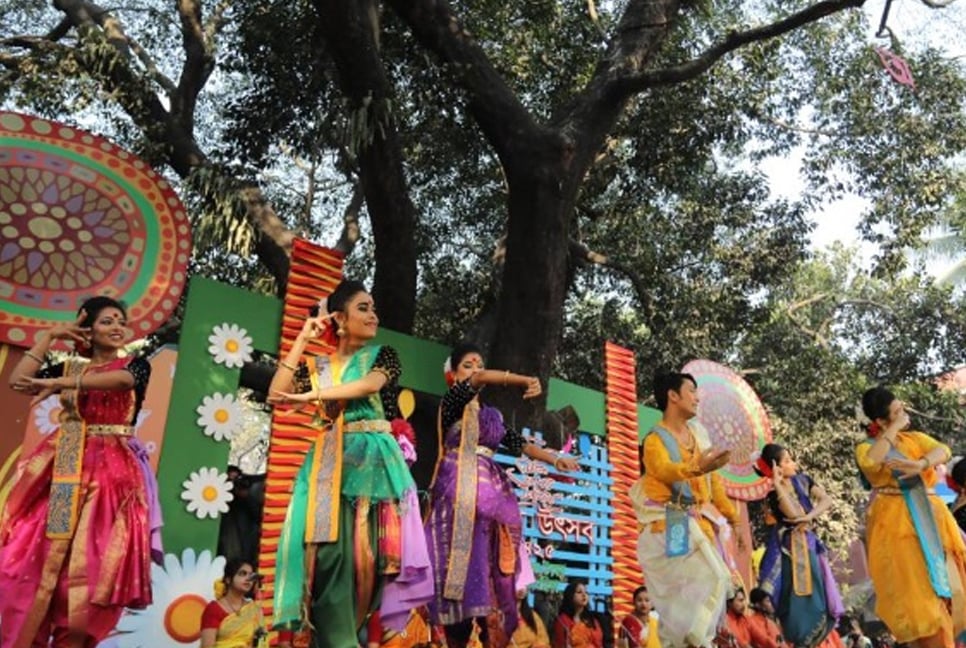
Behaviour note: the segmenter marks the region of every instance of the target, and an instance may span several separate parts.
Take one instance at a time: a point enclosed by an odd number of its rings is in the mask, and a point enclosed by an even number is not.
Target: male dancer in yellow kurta
[[[710,645],[722,616],[731,581],[730,572],[722,556],[721,543],[737,520],[736,509],[725,493],[723,484],[714,471],[728,463],[729,451],[720,449],[702,449],[688,421],[695,416],[698,404],[697,383],[689,374],[672,373],[656,375],[654,383],[655,398],[663,414],[661,421],[651,429],[644,441],[644,476],[632,487],[631,495],[641,527],[638,555],[654,608],[661,614],[661,641],[666,648]]]

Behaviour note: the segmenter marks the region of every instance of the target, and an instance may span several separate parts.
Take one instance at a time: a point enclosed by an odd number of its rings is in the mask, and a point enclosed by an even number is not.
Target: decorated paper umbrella
[[[107,295],[126,303],[131,327],[139,338],[157,329],[174,311],[184,286],[191,247],[190,227],[182,204],[170,185],[143,161],[98,136],[54,122],[17,113],[0,111],[0,341],[20,346],[32,345],[35,335],[54,321],[70,320],[83,300],[94,295]]]
[[[705,442],[717,447],[731,449],[731,462],[719,473],[724,479],[729,495],[742,500],[757,500],[764,496],[769,483],[754,472],[752,454],[772,440],[772,433],[766,411],[752,388],[737,374],[727,367],[708,360],[695,360],[688,363],[681,371],[694,375],[697,382],[700,398],[696,423],[699,430],[699,436],[707,435]]]

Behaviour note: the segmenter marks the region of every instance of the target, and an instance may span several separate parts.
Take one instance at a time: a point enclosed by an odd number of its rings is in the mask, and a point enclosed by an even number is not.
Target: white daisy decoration
[[[51,395],[39,403],[34,410],[34,423],[39,433],[46,436],[59,428],[59,417],[62,410],[62,406],[58,395]]]
[[[239,327],[235,324],[224,323],[214,327],[212,333],[208,338],[210,345],[208,350],[216,363],[223,364],[230,368],[241,368],[245,362],[252,361],[252,339],[244,328]]]
[[[196,408],[198,415],[197,424],[203,428],[204,433],[218,441],[226,439],[230,440],[242,425],[243,412],[240,401],[235,400],[235,395],[216,393],[209,396],[205,396],[201,405]]]
[[[229,510],[228,503],[233,500],[232,485],[225,473],[220,473],[216,467],[202,467],[196,472],[191,473],[189,479],[183,482],[184,489],[181,494],[181,499],[187,501],[187,509],[189,513],[194,513],[200,520],[208,517],[215,519],[221,513],[225,513]]]
[[[163,567],[154,564],[150,567],[154,603],[144,610],[126,610],[120,620],[112,638],[118,648],[184,648],[186,644],[196,645],[200,638],[202,613],[207,604],[213,597],[213,583],[223,577],[225,558],[220,556],[213,558],[210,551],[204,551],[196,556],[194,548],[186,548],[180,558],[174,554],[166,554]]]

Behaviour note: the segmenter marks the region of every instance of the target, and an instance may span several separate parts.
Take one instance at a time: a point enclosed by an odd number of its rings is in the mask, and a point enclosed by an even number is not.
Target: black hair
[[[761,451],[761,457],[767,466],[771,467],[776,463],[780,462],[782,456],[786,449],[781,445],[773,443],[769,443],[764,446]],[[757,466],[754,466],[754,471],[760,476],[765,476]]]
[[[477,353],[482,357],[483,353],[479,346],[472,342],[464,341],[454,347],[449,357],[449,362],[450,370],[455,372],[460,361],[467,355],[471,353]]]
[[[368,292],[365,286],[362,282],[354,280],[343,279],[329,295],[326,302],[326,307],[329,313],[344,312],[347,303],[357,294],[361,292]],[[314,317],[319,314],[319,305],[316,304],[309,308],[309,316]]]
[[[106,296],[95,296],[85,300],[78,310],[78,316],[82,310],[85,314],[85,319],[81,322],[81,326],[87,328],[92,327],[98,316],[105,308],[116,308],[127,318],[126,308],[122,302]]]
[[[966,487],[966,459],[960,459],[955,463],[950,472],[951,479],[962,488]]]
[[[863,394],[862,401],[862,407],[866,416],[873,421],[880,419],[889,419],[889,408],[891,404],[896,398],[894,394],[884,386],[878,386],[868,390]]]
[[[559,610],[560,614],[565,614],[574,619],[576,612],[574,600],[577,588],[582,585],[586,588],[587,583],[580,579],[572,579],[568,584],[564,590]],[[581,620],[590,627],[594,627],[595,621],[595,617],[590,609],[589,602],[581,616]]]
[[[751,590],[749,594],[749,602],[753,605],[759,605],[763,600],[770,598],[767,592],[761,588],[757,587]]]
[[[232,558],[227,560],[225,565],[223,579],[226,585],[230,584],[231,581],[244,565],[249,565],[254,569],[253,563],[249,560],[242,558]]]
[[[641,585],[634,590],[631,601],[633,602],[641,592],[647,592],[648,590],[646,586],[645,585]]]
[[[533,610],[529,603],[528,596],[524,596],[520,601],[519,608],[519,614],[521,619],[535,632],[537,632],[537,628],[534,611]]]
[[[668,404],[668,391],[680,392],[680,390],[685,381],[690,381],[697,387],[697,382],[693,375],[687,373],[669,372],[655,375],[653,383],[653,390],[655,399],[659,410],[666,411]]]
[[[746,590],[741,586],[737,586],[727,599],[727,601],[729,604],[734,600],[740,595],[744,595]]]

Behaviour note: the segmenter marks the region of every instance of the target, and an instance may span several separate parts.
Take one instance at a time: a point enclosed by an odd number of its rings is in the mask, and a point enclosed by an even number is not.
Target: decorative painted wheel
[[[739,375],[726,366],[707,360],[692,360],[681,371],[694,375],[699,388],[699,400],[697,423],[706,431],[712,446],[731,449],[731,462],[719,473],[724,479],[729,496],[742,500],[749,501],[761,499],[767,492],[769,481],[760,477],[754,472],[752,454],[772,440],[772,432],[766,412],[756,393]]]
[[[191,246],[191,231],[183,205],[169,183],[134,155],[93,134],[47,120],[11,112],[0,112],[0,323],[0,340],[20,346],[33,344],[34,336],[53,321],[69,320],[87,297],[104,294],[126,303],[131,327],[138,338],[149,334],[167,320],[175,308],[184,287]]]

